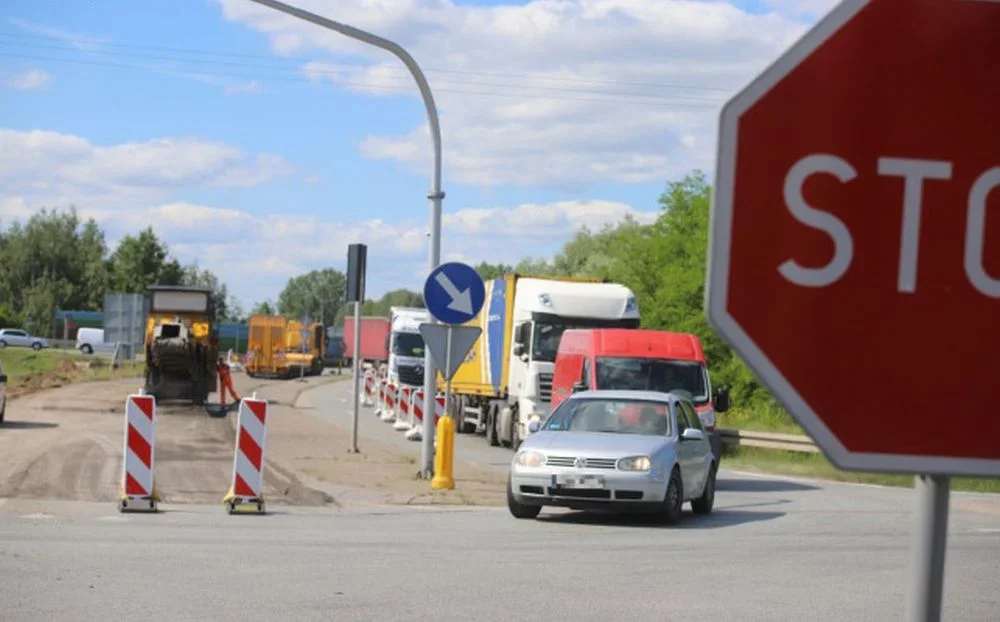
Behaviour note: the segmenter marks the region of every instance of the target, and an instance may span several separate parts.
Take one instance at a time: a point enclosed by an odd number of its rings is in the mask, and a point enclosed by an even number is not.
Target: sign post
[[[428,275],[423,290],[425,304],[431,316],[442,324],[427,323],[421,324],[420,329],[431,357],[437,366],[442,366],[442,374],[446,380],[445,415],[450,415],[450,387],[452,378],[481,332],[479,327],[460,327],[476,317],[485,303],[485,284],[474,268],[462,263],[450,262],[441,265]],[[429,367],[425,372],[430,377],[425,379],[425,428],[422,440],[421,475],[428,478],[433,472],[434,447],[433,442],[433,428],[427,429],[426,421],[434,421],[426,413],[434,413],[437,382],[436,376],[437,370]],[[458,353],[458,346],[463,346],[464,350]]]
[[[351,453],[359,453],[358,440],[358,432],[360,401],[361,363],[360,351],[361,333],[361,306],[365,296],[367,245],[357,243],[349,245],[348,250],[347,283],[347,301],[354,303],[353,350],[352,365],[353,373],[352,436]]]
[[[1000,366],[995,350],[1000,334],[1000,169],[994,132],[986,126],[1000,108],[996,59],[1000,57],[1000,0],[844,0],[723,108],[720,119],[717,169],[713,195],[706,308],[710,323],[764,382],[834,464],[843,470],[915,474],[918,503],[909,620],[925,622],[940,620],[947,528],[950,475],[1000,477],[1000,422],[992,396]],[[952,409],[949,392],[961,387],[962,421],[959,426],[941,421]],[[987,211],[998,221],[987,228]]]

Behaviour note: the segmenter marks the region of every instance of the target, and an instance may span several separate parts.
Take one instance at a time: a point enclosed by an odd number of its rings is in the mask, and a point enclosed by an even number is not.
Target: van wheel
[[[92,347],[88,344],[85,344],[80,348],[82,353],[85,354],[89,355],[93,353],[93,351]]]

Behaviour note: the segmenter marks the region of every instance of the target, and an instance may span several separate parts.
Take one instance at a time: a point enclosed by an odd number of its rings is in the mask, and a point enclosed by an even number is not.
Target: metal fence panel
[[[143,294],[109,294],[104,296],[103,313],[104,339],[106,343],[120,343],[123,349],[121,356],[127,359],[132,359],[137,354],[144,352],[144,343],[145,321],[148,310],[148,304],[147,297]]]

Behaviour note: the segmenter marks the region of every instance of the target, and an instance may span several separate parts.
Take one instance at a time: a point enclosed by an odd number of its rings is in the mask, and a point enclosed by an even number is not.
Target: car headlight
[[[651,470],[652,466],[652,462],[648,456],[634,456],[620,459],[617,464],[618,470],[629,471],[638,471],[643,472]]]
[[[541,466],[545,464],[545,456],[538,452],[530,450],[526,450],[518,453],[515,459],[517,464],[521,466],[536,467]]]

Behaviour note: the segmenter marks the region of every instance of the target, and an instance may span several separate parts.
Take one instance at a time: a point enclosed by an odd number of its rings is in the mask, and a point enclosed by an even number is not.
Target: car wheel
[[[708,475],[702,495],[698,499],[692,500],[691,504],[692,510],[695,514],[705,515],[711,513],[714,505],[717,467],[713,461]]]
[[[683,485],[679,469],[674,468],[671,474],[664,500],[660,517],[662,522],[669,525],[676,524],[679,520],[681,515],[683,503]]]
[[[2,407],[0,407],[0,424],[2,424],[4,420],[6,405],[6,401],[5,399]]]
[[[40,343],[38,342],[34,342],[31,347],[32,347],[33,350],[37,351],[41,349],[42,347]]]
[[[512,484],[508,476],[507,487],[507,500],[508,508],[512,516],[518,519],[533,519],[537,517],[541,510],[541,505],[529,505],[518,502],[514,496],[512,489]]]
[[[7,342],[2,340],[0,340],[0,348],[6,348],[7,346]]]
[[[85,354],[89,355],[93,353],[93,351],[92,347],[88,344],[84,344],[81,348],[81,352]]]

